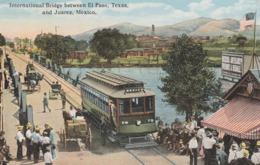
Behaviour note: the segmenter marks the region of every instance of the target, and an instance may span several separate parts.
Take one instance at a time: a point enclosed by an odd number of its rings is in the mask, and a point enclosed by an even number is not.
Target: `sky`
[[[78,0],[0,0],[0,33],[7,38],[16,38],[14,37],[34,39],[39,33],[50,33],[62,35],[74,35],[97,28],[109,26],[125,22],[151,27],[152,25],[159,26],[170,25],[184,21],[202,17],[217,19],[233,18],[231,19],[241,20],[246,13],[251,12],[260,12],[260,0],[158,0]],[[65,7],[65,5],[75,4],[82,5],[86,4],[86,7]],[[67,14],[54,14],[57,10],[58,12],[65,11],[72,11],[73,15]],[[43,4],[43,7],[24,7],[19,5],[31,5],[29,4],[36,5]],[[76,10],[91,12],[91,14],[77,14]],[[256,24],[260,25],[260,15],[256,14]],[[123,7],[116,7],[112,4],[123,4]],[[46,3],[53,5],[52,7],[47,7]],[[52,12],[52,14],[42,14],[47,11],[48,12]],[[93,4],[93,7],[88,7],[87,4]],[[62,6],[58,8],[57,6]]]

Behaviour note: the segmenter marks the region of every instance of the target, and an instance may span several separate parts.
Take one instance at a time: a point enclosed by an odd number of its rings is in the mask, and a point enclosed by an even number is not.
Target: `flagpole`
[[[255,11],[254,20],[254,37],[253,35],[254,40],[253,51],[251,63],[252,63],[252,69],[255,69],[254,66],[256,55],[255,51],[256,49],[256,13]],[[251,68],[250,66],[249,68]],[[257,63],[257,60],[256,61]]]
[[[254,28],[254,45],[253,52],[255,55],[256,51],[255,53],[256,49],[256,20],[257,10],[255,13],[255,19],[254,23],[255,21]]]

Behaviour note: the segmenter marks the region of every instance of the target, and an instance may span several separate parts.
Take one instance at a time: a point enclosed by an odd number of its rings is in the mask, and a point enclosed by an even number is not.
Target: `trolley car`
[[[86,77],[80,81],[83,111],[90,120],[100,128],[104,118],[106,125],[106,137],[113,142],[117,142],[129,148],[158,145],[150,139],[148,135],[157,131],[155,121],[155,93],[145,89],[143,82],[126,77],[103,70],[99,72],[95,71],[86,73]]]

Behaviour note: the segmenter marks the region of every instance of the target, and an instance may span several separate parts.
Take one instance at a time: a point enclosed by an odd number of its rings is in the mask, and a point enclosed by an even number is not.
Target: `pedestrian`
[[[23,142],[25,139],[24,135],[22,133],[23,126],[19,125],[17,126],[18,132],[16,134],[16,138],[15,138],[17,141],[17,160],[22,160],[23,156],[23,152],[22,145],[23,147]]]
[[[256,143],[255,148],[254,146],[254,151],[257,151],[257,149],[260,149],[260,141],[259,139]]]
[[[217,151],[216,152],[216,158],[218,162],[218,165],[225,165],[227,162],[227,155],[222,148],[220,144],[217,144],[216,147]]]
[[[260,148],[255,148],[255,152],[253,154],[251,158],[252,162],[256,165],[260,165]]]
[[[62,109],[65,109],[66,105],[66,95],[63,89],[61,89],[60,96],[61,94],[62,105]]]
[[[198,153],[197,155],[198,147],[198,143],[196,138],[196,134],[195,133],[191,133],[191,137],[192,137],[189,142],[189,146],[188,144],[189,148],[190,160],[190,165],[193,165],[193,163],[194,161],[194,165],[198,165],[197,164],[197,157]]]
[[[237,158],[243,158],[244,156],[244,152],[246,149],[246,144],[243,142],[241,142],[240,145],[240,149],[237,153]]]
[[[31,158],[33,151],[33,146],[31,138],[32,138],[32,125],[31,123],[27,123],[27,129],[25,134],[26,142],[27,150],[26,155],[28,160],[31,160]]]
[[[109,100],[109,104],[110,116],[110,120],[112,121],[114,122],[112,122],[115,127],[117,127],[117,121],[116,117],[117,113],[117,109],[113,101],[114,100]]]
[[[48,146],[49,148],[50,144],[50,139],[48,135],[48,132],[43,132],[42,145],[42,149],[43,155],[48,151],[46,150]]]
[[[248,158],[249,156],[249,151],[248,150],[244,150],[243,157],[238,159],[237,160],[230,163],[230,165],[254,165],[254,163]]]
[[[216,142],[216,141],[213,137],[212,133],[209,131],[207,131],[206,134],[207,137],[203,139],[202,144],[202,145],[204,148],[205,156],[205,160],[204,165],[210,165],[212,154],[212,150],[213,146]]]
[[[5,136],[4,138],[5,132],[4,131],[0,131],[0,148],[2,148],[6,146],[6,141]]]
[[[57,159],[57,139],[55,131],[54,131],[52,126],[49,126],[50,130],[51,130],[50,133],[50,138],[51,148],[51,152],[53,160]]]
[[[47,107],[50,113],[51,111],[51,110],[48,105],[48,99],[46,91],[44,94],[43,103],[44,111],[42,112],[46,112],[45,108],[46,110],[46,106]]]
[[[201,148],[203,139],[206,137],[205,129],[203,125],[201,125],[200,128],[197,133],[198,141],[198,150],[202,149]]]
[[[11,147],[7,146],[5,136],[4,138],[5,132],[4,131],[0,131],[0,149],[2,149],[2,148],[6,150],[5,154],[6,153],[5,155],[4,155],[7,161],[5,162],[7,162],[14,159],[14,158],[10,153],[10,148]]]
[[[236,144],[232,144],[231,147],[230,152],[229,150],[228,163],[232,163],[231,162],[238,159],[238,150],[237,152],[238,148]]]
[[[50,135],[50,131],[49,124],[45,123],[47,124],[44,124],[45,129],[44,130],[42,134],[45,132],[47,132],[47,136],[49,137]]]
[[[76,112],[77,112],[73,107],[71,104],[69,113],[71,118],[71,119],[75,119],[76,117]]]
[[[44,155],[44,157],[45,165],[52,165],[53,164],[53,160],[52,156],[50,152],[50,148],[48,147],[47,146],[46,151]]]
[[[32,135],[33,149],[33,151],[34,163],[38,163],[40,151],[42,140],[42,138],[40,134],[40,129],[41,128],[37,127],[36,126],[35,131]]]
[[[12,85],[12,81],[11,77],[8,77],[8,89],[11,89]]]

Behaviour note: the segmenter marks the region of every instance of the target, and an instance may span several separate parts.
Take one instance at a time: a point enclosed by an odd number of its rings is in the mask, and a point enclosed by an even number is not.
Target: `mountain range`
[[[185,21],[171,25],[159,26],[154,25],[155,29],[155,36],[167,37],[178,36],[185,33],[190,36],[204,36],[216,37],[221,36],[228,37],[239,34],[239,29],[240,23],[238,20],[232,19],[226,18],[228,19],[214,19],[202,17],[194,19]],[[112,28],[110,29],[116,28],[122,33],[132,34],[137,36],[148,35],[152,35],[152,25],[148,26],[143,26],[137,25],[130,23],[124,22],[126,23],[122,23],[106,27],[102,27],[94,29],[72,36],[76,40],[84,40],[89,41],[95,32],[104,28]],[[251,28],[242,33],[245,36],[249,38],[253,38],[253,29]],[[260,33],[259,25],[257,25],[256,35]]]

